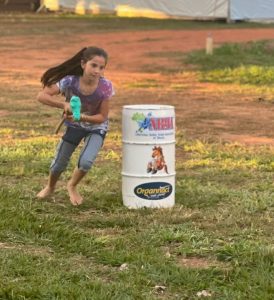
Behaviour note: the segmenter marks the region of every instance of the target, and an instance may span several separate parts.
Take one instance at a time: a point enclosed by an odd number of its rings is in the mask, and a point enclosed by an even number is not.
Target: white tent
[[[88,11],[99,12],[112,12],[118,15],[163,17],[175,17],[195,19],[215,19],[217,18],[231,20],[263,20],[274,19],[274,0],[44,0],[43,2],[46,7],[53,10],[62,9],[67,9],[84,12],[84,13]]]
[[[231,21],[232,20],[269,20],[274,19],[274,0],[230,0],[229,11]]]

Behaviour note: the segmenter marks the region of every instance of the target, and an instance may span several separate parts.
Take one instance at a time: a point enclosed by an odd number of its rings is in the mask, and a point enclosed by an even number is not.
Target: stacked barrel
[[[160,208],[172,207],[175,202],[175,111],[173,106],[165,105],[128,105],[123,107],[122,118],[122,140],[123,144],[122,175],[122,186],[123,204],[130,208],[139,208],[143,207]]]

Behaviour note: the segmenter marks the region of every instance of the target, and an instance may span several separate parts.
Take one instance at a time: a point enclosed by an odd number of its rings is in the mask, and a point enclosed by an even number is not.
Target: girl
[[[108,123],[109,99],[115,94],[111,82],[103,77],[104,70],[106,66],[108,58],[107,54],[103,49],[95,47],[84,48],[71,58],[59,65],[49,69],[42,76],[41,81],[43,85],[43,89],[38,95],[38,101],[47,105],[58,108],[63,109],[65,121],[66,130],[57,148],[55,157],[51,164],[49,178],[46,187],[37,194],[38,198],[42,199],[47,197],[53,193],[58,179],[67,166],[72,154],[83,138],[84,144],[78,160],[78,165],[75,169],[72,176],[67,185],[70,200],[73,205],[80,205],[83,201],[83,199],[76,189],[77,185],[86,174],[91,167],[103,143],[108,127]],[[79,121],[74,121],[69,102],[72,96],[78,96],[81,101],[81,116]],[[60,93],[65,97],[65,102],[58,101],[54,96]]]

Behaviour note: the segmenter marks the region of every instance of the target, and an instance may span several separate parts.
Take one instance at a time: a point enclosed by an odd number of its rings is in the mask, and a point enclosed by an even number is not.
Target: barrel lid
[[[146,104],[141,104],[137,105],[125,105],[124,104],[123,109],[142,110],[168,110],[166,109],[174,110],[174,106],[168,105],[164,105]]]

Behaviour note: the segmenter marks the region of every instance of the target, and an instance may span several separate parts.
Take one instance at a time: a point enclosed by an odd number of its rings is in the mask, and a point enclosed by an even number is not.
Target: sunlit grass
[[[274,56],[273,47],[273,40],[267,40],[265,41],[261,41],[242,43],[227,43],[220,46],[216,46],[214,50],[213,55],[207,55],[204,50],[200,50],[189,53],[187,55],[185,62],[192,64],[203,70],[210,70],[228,68],[236,68],[242,65],[247,66],[255,65],[258,66],[274,66],[273,60]]]
[[[54,196],[47,201],[37,201],[34,196],[46,182],[50,162],[60,136],[39,134],[39,130],[14,129],[7,127],[0,130],[2,135],[0,160],[2,184],[0,194],[1,231],[0,260],[5,266],[1,272],[1,297],[34,298],[38,296],[44,299],[58,297],[62,299],[73,298],[108,299],[148,299],[191,299],[195,299],[198,292],[205,289],[211,292],[215,299],[245,298],[252,299],[267,299],[272,297],[271,282],[274,258],[272,237],[274,210],[273,197],[274,193],[273,178],[273,148],[269,146],[252,147],[234,143],[221,143],[202,140],[187,140],[182,131],[177,131],[176,151],[187,155],[176,162],[176,204],[174,208],[154,210],[147,209],[129,210],[122,205],[121,184],[121,132],[116,130],[118,125],[114,121],[114,127],[106,139],[105,145],[91,170],[80,185],[80,190],[85,200],[84,205],[76,209],[70,205],[66,189],[66,183],[74,167],[79,153],[76,152],[67,171],[63,174]],[[159,294],[155,286],[165,286],[167,290]],[[248,275],[249,293],[245,290]],[[258,283],[264,287],[264,291],[258,288]],[[200,260],[204,265],[194,265]],[[125,270],[119,268],[126,263]]]
[[[0,194],[0,260],[3,267],[0,271],[0,299],[92,299],[96,300],[129,299],[155,300],[160,299],[198,299],[197,293],[205,289],[212,294],[211,299],[221,300],[241,299],[256,300],[273,298],[274,259],[273,242],[274,211],[273,158],[273,146],[249,146],[236,143],[196,139],[189,139],[184,134],[184,129],[178,126],[176,134],[176,205],[169,209],[148,209],[130,210],[124,207],[122,200],[121,150],[122,146],[121,117],[118,113],[111,118],[111,128],[103,147],[92,168],[78,187],[85,200],[81,207],[73,207],[69,200],[66,185],[77,162],[79,149],[74,154],[66,172],[62,174],[54,195],[45,201],[38,201],[34,195],[47,183],[49,167],[61,135],[50,134],[61,116],[55,110],[38,104],[34,98],[38,87],[31,81],[31,87],[25,87],[27,77],[22,76],[15,89],[11,78],[2,83],[0,133],[0,173],[1,177]],[[15,18],[1,18],[0,32],[4,34],[47,34],[55,31],[57,22],[60,26],[58,34],[66,35],[68,22],[72,30],[100,30],[112,24],[113,30],[132,22],[128,29],[138,25],[140,30],[152,21],[109,18],[97,18],[97,28],[90,17],[62,16],[62,25],[58,16],[33,15],[20,20],[20,29]],[[125,97],[134,92],[139,94],[141,89],[163,93],[185,91],[195,81],[196,70],[182,72],[170,77],[143,79],[136,84],[131,78],[122,87],[130,90]],[[214,84],[214,92],[220,95],[233,92],[243,95],[265,92],[270,98],[274,89],[269,85],[244,85],[237,83],[232,85]],[[184,26],[179,22],[165,23],[161,20],[149,25],[154,28]],[[261,49],[267,49],[259,45],[255,52],[257,61],[263,61]],[[263,69],[272,58],[268,55],[265,61],[256,70]],[[211,93],[203,86],[202,93]],[[12,23],[17,26],[17,31],[13,32]],[[196,25],[202,27],[205,23],[201,22]],[[206,26],[217,26],[212,22]]]
[[[214,70],[200,73],[200,79],[203,81],[209,82],[232,83],[244,84],[255,85],[273,85],[274,79],[274,67],[270,67],[248,66],[242,66],[233,69],[229,68]]]
[[[150,79],[146,79],[148,80],[138,81],[137,81],[133,83],[129,83],[128,82],[127,87],[132,88],[155,88],[160,87],[160,85],[156,80]]]
[[[186,63],[191,64],[201,71],[199,72],[201,81],[213,82],[246,84],[256,86],[264,86],[267,88],[273,88],[274,75],[273,58],[274,60],[273,44],[273,40],[267,41],[251,42],[240,44],[225,44],[215,48],[213,55],[207,55],[204,50],[195,51],[188,54],[184,60]]]
[[[177,60],[177,69],[172,71],[177,73],[177,82],[181,77],[181,82],[172,83],[169,87],[176,90],[182,90],[186,87],[183,82],[188,77],[197,77],[200,81],[205,82],[219,83],[223,84],[214,86],[214,91],[221,93],[226,93],[231,90],[235,93],[259,95],[260,98],[267,98],[272,101],[274,90],[273,81],[274,83],[274,70],[273,63],[274,59],[273,44],[272,40],[232,44],[224,44],[215,48],[213,55],[206,55],[204,50],[193,51],[187,54],[178,52],[167,52],[151,53],[150,56],[171,58]],[[151,69],[152,72],[160,72],[156,69]],[[168,74],[167,70],[163,70],[163,74]],[[226,82],[230,84],[225,86]]]
[[[272,171],[274,167],[272,157],[274,148],[265,146],[248,147],[237,143],[216,144],[212,143],[203,143],[199,140],[191,143],[192,144],[185,143],[184,147],[184,151],[192,153],[192,159],[188,160],[182,164],[183,168],[190,169],[200,167],[210,167],[225,171],[230,170],[248,170],[246,169],[253,170],[258,169],[268,171]]]
[[[212,143],[200,140],[188,141],[178,132],[177,151],[184,151],[189,159],[177,161],[176,205],[173,209],[159,210],[128,210],[123,207],[120,188],[121,182],[119,151],[103,149],[99,158],[99,165],[95,164],[79,189],[85,198],[84,206],[74,209],[69,203],[62,179],[53,201],[39,202],[33,197],[40,187],[42,176],[46,179],[48,166],[57,138],[37,137],[26,139],[11,139],[4,144],[5,154],[0,157],[0,162],[4,169],[4,185],[1,189],[1,243],[0,260],[6,263],[1,275],[5,280],[1,283],[2,296],[11,294],[30,298],[39,295],[43,298],[57,296],[62,299],[72,295],[76,297],[89,297],[97,299],[108,299],[113,297],[135,299],[157,299],[158,295],[154,286],[163,285],[169,289],[160,296],[164,299],[176,298],[175,294],[194,299],[198,291],[205,289],[211,291],[217,298],[228,299],[232,295],[239,298],[252,295],[246,293],[245,284],[246,280],[245,273],[249,275],[249,285],[254,294],[266,298],[273,292],[266,290],[262,294],[257,288],[258,279],[266,288],[270,285],[269,277],[273,276],[271,265],[274,260],[273,251],[269,245],[269,239],[272,233],[274,212],[272,176],[268,167],[273,151],[271,147],[248,147],[243,145]],[[2,163],[8,153],[11,161],[19,158],[24,169],[24,173]],[[41,174],[37,164],[30,164],[30,157],[47,162]],[[107,138],[119,147],[122,136],[114,132]],[[234,176],[243,177],[241,185],[234,184]],[[62,178],[67,180],[72,170],[72,165]],[[203,266],[191,266],[196,261],[203,260]],[[120,266],[126,263],[125,271],[120,271]],[[11,130],[6,129],[5,133],[12,134]],[[15,279],[20,286],[13,284]],[[62,287],[57,283],[62,281]]]

